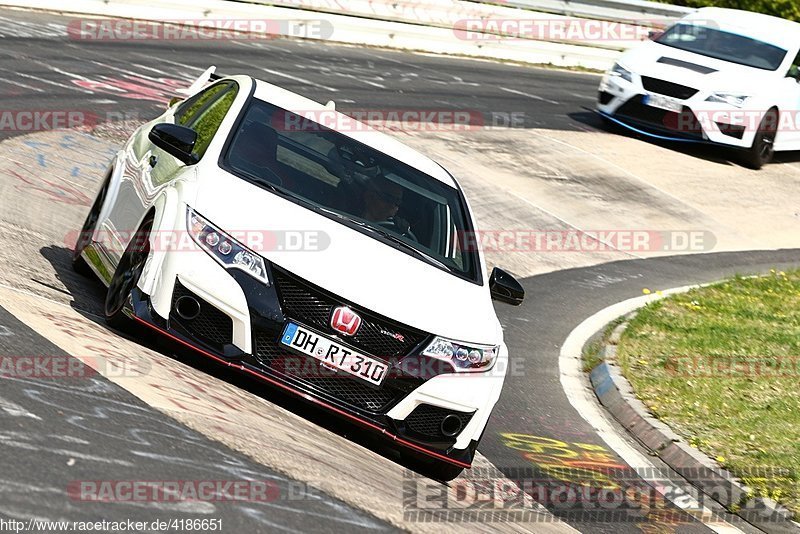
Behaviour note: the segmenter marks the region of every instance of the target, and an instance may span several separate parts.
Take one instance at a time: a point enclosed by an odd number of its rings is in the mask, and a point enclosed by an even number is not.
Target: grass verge
[[[617,352],[619,364],[639,397],[651,411],[691,444],[711,456],[754,489],[758,495],[771,497],[790,508],[797,518],[800,512],[800,275],[799,271],[773,272],[767,277],[735,279],[664,299],[641,309],[622,335]]]

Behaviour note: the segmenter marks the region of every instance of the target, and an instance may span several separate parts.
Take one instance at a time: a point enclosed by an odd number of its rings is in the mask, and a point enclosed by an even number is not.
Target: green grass
[[[757,494],[774,498],[791,509],[797,518],[800,514],[800,351],[800,271],[774,272],[769,276],[757,278],[737,278],[712,286],[698,289],[653,303],[640,311],[623,334],[617,353],[621,367],[639,397],[653,413],[694,446],[699,448],[754,488]],[[764,471],[775,475],[764,477]]]
[[[602,350],[615,328],[627,319],[624,317],[620,317],[610,323],[604,328],[602,336],[592,340],[585,346],[582,353],[583,363],[582,368],[584,372],[590,372],[598,365],[604,361]]]

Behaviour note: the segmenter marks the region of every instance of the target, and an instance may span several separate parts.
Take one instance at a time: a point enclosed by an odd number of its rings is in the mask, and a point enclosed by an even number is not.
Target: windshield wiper
[[[317,205],[317,210],[347,221],[373,233],[377,233],[385,239],[404,248],[413,252],[414,254],[428,263],[446,270],[452,273],[452,269],[442,262],[430,255],[420,250],[402,239],[398,236],[387,231],[373,226],[361,221],[332,210]]]

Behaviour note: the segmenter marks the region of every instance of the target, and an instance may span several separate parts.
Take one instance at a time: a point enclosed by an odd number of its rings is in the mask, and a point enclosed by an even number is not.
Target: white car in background
[[[757,169],[771,160],[775,151],[800,150],[800,24],[782,19],[745,11],[716,8],[703,8],[685,17],[662,33],[653,35],[651,40],[624,53],[602,79],[599,90],[598,110],[607,122],[615,122],[638,132],[669,140],[710,142],[739,149],[744,163]]]
[[[139,325],[195,350],[199,354],[242,370],[385,438],[424,464],[429,475],[448,480],[470,465],[503,384],[509,355],[491,299],[520,305],[525,292],[512,276],[497,268],[487,277],[484,257],[474,244],[475,223],[459,184],[442,166],[393,139],[364,125],[339,132],[312,120],[315,115],[326,117],[326,123],[354,125],[355,121],[328,107],[248,76],[217,77],[211,69],[193,85],[191,96],[138,129],[115,158],[85,222],[72,258],[75,268],[95,273],[108,287],[104,313],[112,326]]]

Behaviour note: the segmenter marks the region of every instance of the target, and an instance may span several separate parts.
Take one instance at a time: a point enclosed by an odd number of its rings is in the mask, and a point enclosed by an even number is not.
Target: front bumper
[[[682,105],[681,111],[670,111],[648,104],[649,95],[662,94],[645,88],[642,76],[633,73],[631,82],[616,76],[604,75],[598,91],[597,110],[600,114],[627,128],[642,134],[669,141],[707,143],[743,148],[752,146],[761,118],[757,112],[750,112],[725,104],[706,102],[708,94],[697,90],[691,95],[663,95],[674,99]],[[666,86],[684,87],[650,78]]]
[[[379,389],[355,377],[316,373],[320,362],[299,353],[294,353],[278,344],[286,321],[291,320],[319,330],[321,315],[314,310],[287,304],[287,299],[297,295],[297,289],[289,284],[297,278],[275,266],[270,266],[272,285],[265,285],[243,272],[225,270],[199,249],[185,254],[165,254],[158,279],[149,295],[137,289],[130,305],[129,315],[140,323],[208,357],[266,381],[282,390],[371,430],[415,453],[462,467],[470,466],[490,413],[499,396],[504,377],[490,374],[439,374],[432,376],[414,372],[415,366],[399,365],[408,358],[420,358],[419,353],[431,337],[427,334],[409,329],[403,331],[411,344],[401,348],[398,355],[384,358],[393,368]],[[174,312],[176,299],[188,295],[198,299],[207,312],[193,321],[185,321]],[[443,435],[440,421],[452,414],[460,421],[460,430],[454,435]],[[385,352],[366,351],[362,345],[354,348],[376,357]],[[381,344],[382,349],[389,353],[393,347]],[[327,331],[326,336],[336,338]]]

